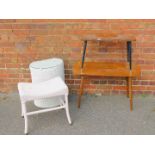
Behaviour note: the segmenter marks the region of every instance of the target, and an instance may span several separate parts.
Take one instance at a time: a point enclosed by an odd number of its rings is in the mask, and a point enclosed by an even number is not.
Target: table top
[[[108,35],[100,36],[90,35],[86,35],[88,36],[84,36],[84,37],[80,39],[83,41],[107,41],[105,42],[110,41],[136,41],[136,38],[131,36],[119,35]]]

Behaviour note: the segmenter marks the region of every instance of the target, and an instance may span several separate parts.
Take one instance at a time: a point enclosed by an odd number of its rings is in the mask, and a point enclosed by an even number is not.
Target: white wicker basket
[[[49,59],[38,61],[32,62],[29,67],[31,72],[32,83],[37,83],[49,80],[50,79],[58,76],[62,78],[64,81],[64,63],[62,59],[56,58],[51,58],[53,59]],[[59,105],[60,100],[56,97],[54,98],[38,100],[35,100],[34,103],[37,107],[44,108],[53,107]]]

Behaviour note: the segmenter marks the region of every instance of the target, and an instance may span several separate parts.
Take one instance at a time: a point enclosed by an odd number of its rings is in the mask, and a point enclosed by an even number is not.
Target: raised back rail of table
[[[84,80],[89,78],[96,77],[122,77],[126,78],[127,82],[127,97],[129,97],[130,101],[130,108],[131,112],[133,108],[133,104],[132,85],[132,79],[135,77],[140,77],[141,71],[140,73],[140,68],[138,65],[134,64],[132,64],[132,42],[137,40],[133,39],[135,38],[131,38],[123,36],[115,36],[113,37],[104,37],[100,38],[96,37],[87,37],[83,39],[84,45],[83,44],[83,49],[82,60],[75,63],[73,67],[73,72],[74,76],[80,76],[81,78],[79,93],[77,104],[78,108],[80,108],[81,98],[83,91]],[[125,41],[127,46],[127,62],[92,62],[94,61],[89,62],[85,61],[86,51],[87,45],[89,41],[102,41],[106,42],[113,41]]]

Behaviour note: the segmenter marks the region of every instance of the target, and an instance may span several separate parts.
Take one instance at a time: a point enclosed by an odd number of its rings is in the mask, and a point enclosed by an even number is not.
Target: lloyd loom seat
[[[78,108],[80,108],[81,98],[82,93],[83,95],[83,90],[84,80],[89,78],[96,77],[121,77],[126,78],[127,82],[127,95],[130,99],[130,109],[132,112],[133,106],[132,87],[132,78],[136,77],[140,77],[141,72],[139,66],[135,64],[132,64],[132,41],[135,41],[135,38],[128,37],[115,35],[106,35],[103,37],[92,37],[90,36],[86,37],[83,39],[82,40],[84,43],[82,58],[82,60],[75,63],[73,67],[73,75],[76,76],[80,76],[81,78],[81,80],[79,92],[78,103],[77,101]],[[92,41],[109,42],[113,42],[113,41],[117,43],[117,41],[125,41],[127,44],[127,62],[99,62],[89,61],[85,61],[85,59],[87,44],[89,42],[94,42]]]
[[[29,133],[28,132],[28,116],[31,115],[47,112],[55,110],[64,109],[66,110],[66,113],[69,124],[71,124],[71,120],[69,112],[68,99],[68,88],[67,86],[60,77],[56,77],[54,78],[44,82],[33,84],[35,83],[18,83],[18,88],[21,102],[21,106],[22,116],[24,116],[25,122],[25,134]],[[51,98],[53,97],[60,97],[60,105],[56,106],[57,107],[52,107],[36,111],[28,112],[27,111],[26,104],[29,100],[30,101],[41,99]],[[62,98],[63,97],[65,98]]]

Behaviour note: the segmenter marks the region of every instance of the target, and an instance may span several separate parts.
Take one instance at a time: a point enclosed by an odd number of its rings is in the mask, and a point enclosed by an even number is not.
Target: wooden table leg
[[[129,86],[129,92],[130,106],[130,111],[134,110],[133,109],[133,101],[132,88],[132,78],[130,78],[132,77],[128,78],[129,84],[128,88]]]
[[[81,80],[79,92],[78,100],[77,105],[79,109],[80,107],[81,101],[81,97],[83,94],[83,89],[84,81],[84,77],[81,77]]]
[[[127,89],[127,93],[126,94],[129,99],[129,78],[127,76],[126,81]]]

